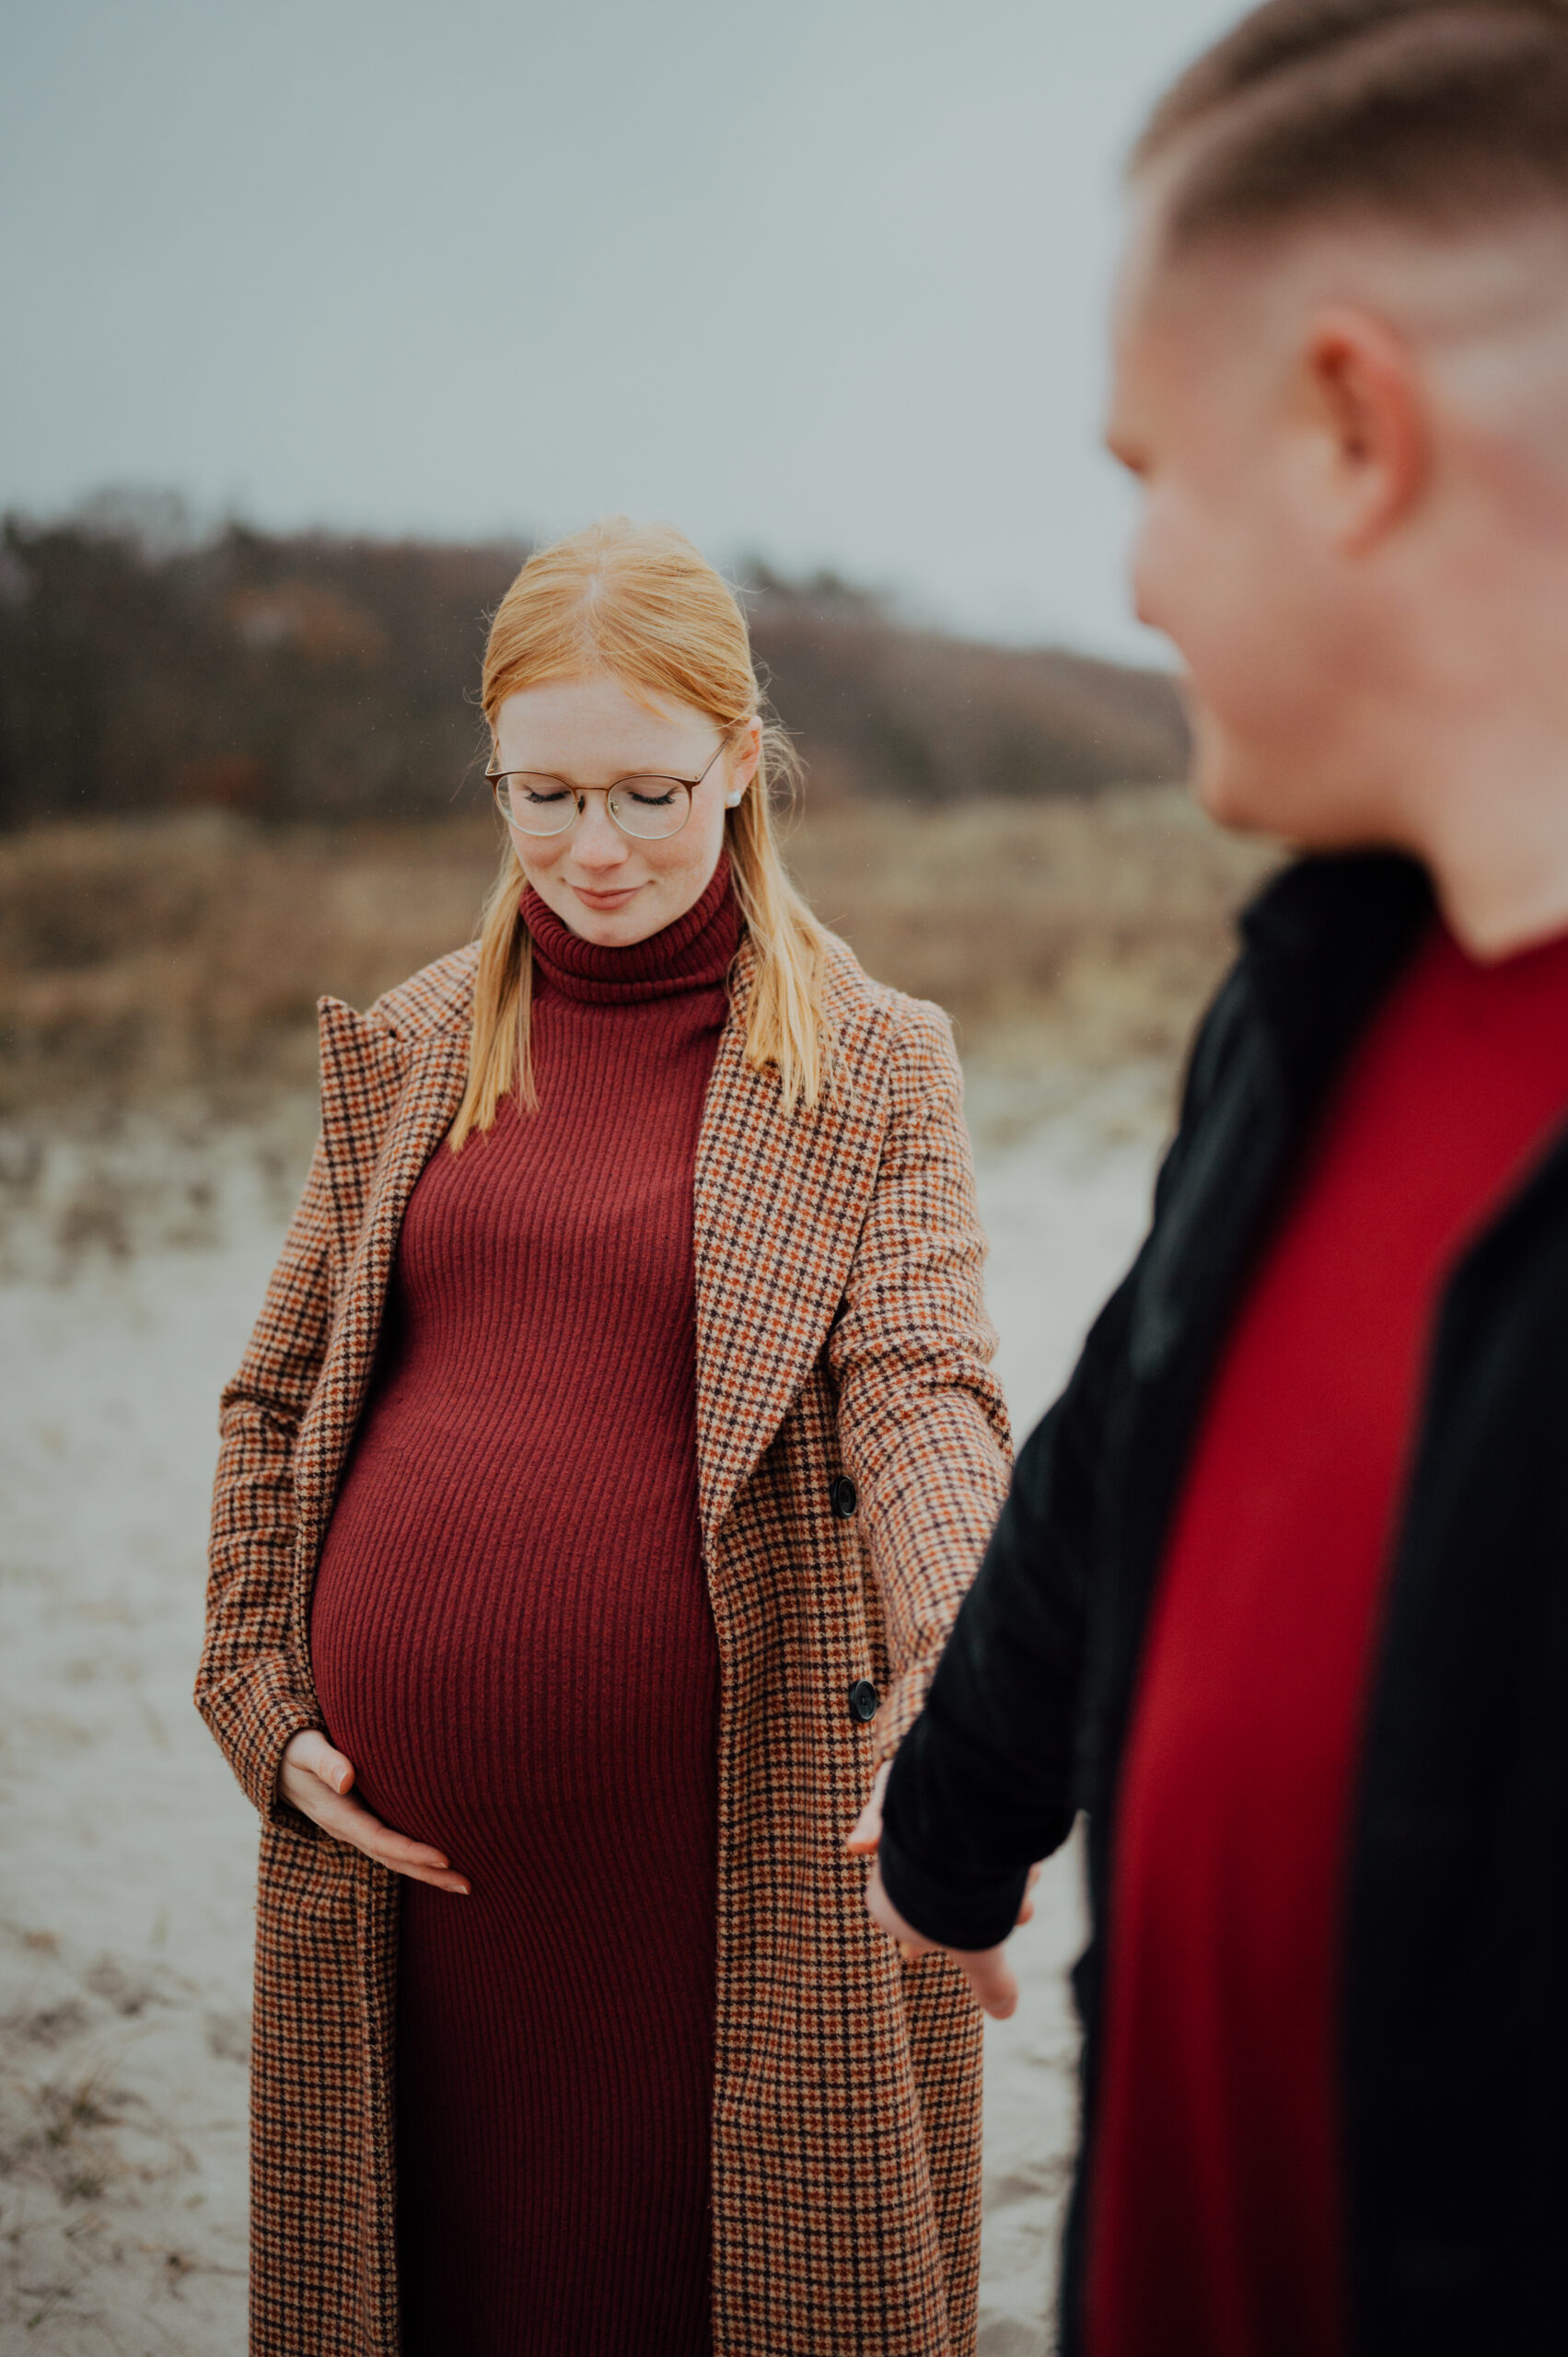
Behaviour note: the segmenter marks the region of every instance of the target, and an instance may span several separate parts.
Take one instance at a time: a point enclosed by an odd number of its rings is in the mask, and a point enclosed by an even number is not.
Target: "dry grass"
[[[883,804],[827,813],[803,827],[790,846],[795,868],[819,912],[849,938],[872,973],[945,1005],[957,1018],[965,1050],[994,1058],[1011,1046],[1094,1066],[1176,1054],[1234,949],[1234,914],[1277,858],[1272,848],[1225,836],[1202,817],[1180,787],[1117,788],[1086,801],[960,803],[907,817]]]
[[[261,830],[236,819],[199,814],[141,822],[48,826],[0,840],[0,1111],[18,1112],[89,1093],[122,1104],[193,1086],[238,1102],[280,1085],[307,1083],[314,1064],[314,1002],[327,992],[358,1004],[470,935],[496,854],[492,823],[469,818],[401,828]],[[932,809],[871,802],[811,813],[790,838],[790,859],[812,900],[878,977],[942,1002],[958,1016],[968,1048],[998,1051],[1009,1040],[1092,1064],[1175,1051],[1228,953],[1232,912],[1269,864],[1267,851],[1221,837],[1174,788],[1123,788],[1086,802],[973,803]]]
[[[450,821],[402,829],[266,830],[216,813],[134,822],[42,827],[0,842],[0,1110],[55,1100],[88,1087],[123,1100],[196,1086],[241,1098],[277,1083],[307,1082],[314,1065],[315,1001],[326,992],[363,1005],[396,980],[470,936],[494,850],[490,823]]]

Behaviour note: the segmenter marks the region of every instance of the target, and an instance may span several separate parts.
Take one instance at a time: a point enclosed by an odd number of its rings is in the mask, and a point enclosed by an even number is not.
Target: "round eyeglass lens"
[[[608,807],[616,823],[628,834],[645,840],[670,836],[683,826],[691,810],[691,790],[684,782],[652,776],[636,776],[618,782],[608,795]]]
[[[494,780],[495,798],[504,818],[521,831],[545,837],[567,830],[577,814],[576,797],[570,790],[550,778],[517,773],[500,775]]]

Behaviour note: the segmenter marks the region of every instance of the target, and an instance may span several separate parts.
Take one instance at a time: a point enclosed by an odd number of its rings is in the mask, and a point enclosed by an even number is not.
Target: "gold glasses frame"
[[[554,773],[489,769],[484,772],[504,820],[519,832],[540,839],[552,839],[569,832],[584,814],[589,795],[603,794],[609,818],[624,835],[638,841],[668,840],[681,830],[691,816],[691,799],[732,740],[733,729],[726,734],[701,775],[694,779],[662,773],[631,773],[601,787],[583,787]],[[674,826],[651,828],[628,823],[628,815],[637,816],[633,799],[639,788],[682,794],[685,803]],[[561,814],[558,824],[530,824],[513,813],[514,781],[526,782],[532,791],[548,787],[548,815]],[[547,813],[538,806],[526,816],[534,819]],[[625,798],[618,808],[617,796]]]

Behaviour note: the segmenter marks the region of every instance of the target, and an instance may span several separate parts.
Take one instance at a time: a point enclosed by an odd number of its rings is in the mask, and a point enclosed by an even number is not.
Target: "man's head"
[[[1188,72],[1157,108],[1132,158],[1132,224],[1119,296],[1111,445],[1143,479],[1146,499],[1135,565],[1140,610],[1179,647],[1192,681],[1200,795],[1218,818],[1318,842],[1401,842],[1424,850],[1420,795],[1435,732],[1448,745],[1551,676],[1568,683],[1568,0],[1269,0]]]

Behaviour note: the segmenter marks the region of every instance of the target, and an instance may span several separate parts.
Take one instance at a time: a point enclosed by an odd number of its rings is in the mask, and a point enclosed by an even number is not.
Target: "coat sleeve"
[[[330,1320],[330,1211],[323,1150],[319,1146],[240,1368],[222,1396],[210,1545],[205,1636],[195,1690],[196,1704],[250,1801],[267,1817],[277,1816],[276,1778],[283,1750],[293,1734],[319,1723],[308,1668],[295,1649],[292,1610],[295,1523],[293,1457],[296,1436],[320,1373]]]
[[[913,1718],[1005,1495],[1011,1439],[1003,1395],[990,1366],[995,1338],[985,1314],[981,1282],[986,1246],[978,1220],[970,1143],[961,1110],[961,1078],[947,1017],[934,1006],[902,1001],[891,1070],[892,1102],[877,1180],[828,1349],[839,1396],[840,1445],[845,1467],[860,1492],[863,1527],[882,1605],[893,1679],[874,1725],[877,1759],[894,1751]]]

